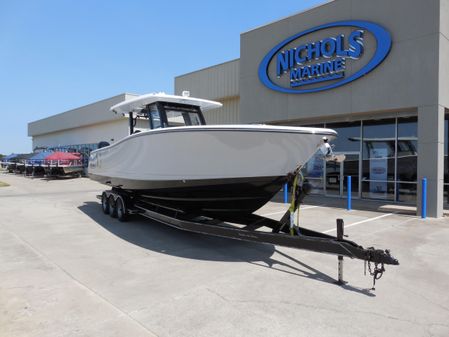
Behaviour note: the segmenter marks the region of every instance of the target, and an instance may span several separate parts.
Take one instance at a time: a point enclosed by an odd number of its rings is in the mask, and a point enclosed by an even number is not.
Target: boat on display
[[[138,214],[182,230],[245,241],[267,243],[317,252],[338,255],[339,276],[338,283],[343,284],[343,256],[360,259],[368,263],[374,286],[385,270],[384,264],[399,265],[398,261],[386,250],[366,248],[344,238],[344,224],[342,219],[337,219],[337,237],[300,227],[295,219],[300,204],[307,193],[308,186],[300,179],[302,166],[320,149],[325,160],[342,161],[345,157],[334,155],[328,141],[337,136],[336,132],[329,129],[260,125],[206,125],[202,111],[221,107],[221,103],[194,98],[161,94],[148,94],[112,106],[111,111],[129,116],[130,135],[111,145],[101,142],[98,149],[92,152],[89,158],[88,174],[90,178],[113,187],[99,195],[103,212],[124,222],[129,214]],[[292,203],[280,221],[252,213],[271,199],[282,187],[284,183],[293,178]]]
[[[222,107],[221,103],[185,96],[178,96],[162,94],[148,94],[114,105],[110,110],[115,113],[129,116],[130,135],[112,144],[101,148],[92,152],[89,159],[88,176],[92,179],[120,190],[132,192],[154,204],[179,209],[190,213],[208,215],[224,219],[252,213],[271,199],[282,187],[287,180],[287,175],[304,165],[323,143],[323,138],[330,140],[336,136],[336,132],[330,129],[263,125],[206,125],[202,112]]]
[[[53,151],[50,151],[47,150],[39,152],[36,153],[25,161],[25,171],[27,175],[44,175],[45,173],[44,164],[46,156],[47,157],[53,153]]]
[[[44,158],[43,163],[47,175],[51,175],[55,176],[60,175],[81,175],[84,169],[83,162],[81,156],[81,154],[68,152],[55,151]]]
[[[6,169],[9,173],[21,173],[23,172],[25,167],[23,163],[26,159],[32,155],[33,154],[15,154],[13,153],[3,158],[1,166]]]
[[[11,154],[6,156],[1,159],[1,167],[4,169],[8,170],[9,165],[11,165],[16,157],[20,155],[18,154],[13,153]]]
[[[14,172],[17,174],[21,174],[25,173],[26,167],[26,161],[30,158],[36,154],[33,153],[27,153],[29,154],[24,154],[18,155],[15,159],[15,165]]]

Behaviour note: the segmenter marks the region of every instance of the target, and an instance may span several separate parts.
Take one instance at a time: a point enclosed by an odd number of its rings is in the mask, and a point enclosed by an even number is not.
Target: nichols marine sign
[[[259,65],[259,79],[267,87],[273,90],[286,93],[308,93],[321,91],[338,87],[353,81],[365,75],[379,65],[389,53],[391,46],[391,37],[388,31],[379,25],[365,21],[340,21],[315,27],[294,35],[281,42],[268,52]],[[317,40],[311,37],[315,34],[319,34],[320,30],[326,32],[326,37]],[[369,41],[375,41],[374,45],[366,45],[366,37],[369,33],[373,38]],[[348,36],[338,30],[351,30]],[[365,48],[372,50],[370,55],[365,55]],[[348,62],[353,72],[347,74],[349,67]]]

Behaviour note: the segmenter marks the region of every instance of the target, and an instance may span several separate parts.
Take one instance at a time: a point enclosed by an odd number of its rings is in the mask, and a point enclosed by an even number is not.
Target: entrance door
[[[354,152],[350,153],[344,153],[346,157],[345,161],[340,163],[334,162],[327,162],[326,165],[325,179],[326,185],[326,195],[331,196],[338,196],[342,197],[347,195],[347,176],[351,176],[351,185],[352,197],[357,198],[359,197],[359,170],[360,164],[359,162],[360,156],[359,152]]]
[[[342,186],[343,191],[342,195],[347,197],[347,177],[351,175],[351,190],[353,198],[358,198],[360,195],[359,181],[360,163],[360,153],[358,152],[352,153],[346,153],[346,160],[342,163],[343,169],[343,174],[345,178],[343,182],[343,188]]]
[[[333,196],[342,196],[342,187],[341,180],[342,182],[343,163],[333,162],[335,161],[326,162],[326,195]]]

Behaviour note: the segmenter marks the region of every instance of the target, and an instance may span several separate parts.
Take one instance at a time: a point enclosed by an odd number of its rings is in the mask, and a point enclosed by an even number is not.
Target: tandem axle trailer
[[[201,215],[193,214],[188,214],[179,209],[175,209],[153,203],[141,198],[137,194],[116,188],[111,189],[97,196],[101,201],[102,209],[104,213],[116,218],[121,221],[127,221],[129,214],[138,214],[181,230],[238,240],[264,243],[322,253],[338,255],[338,284],[344,284],[343,275],[343,257],[363,260],[368,265],[370,274],[373,278],[373,290],[376,282],[380,278],[385,270],[383,265],[399,265],[398,260],[392,257],[389,250],[376,249],[372,247],[365,248],[351,241],[344,238],[344,223],[342,219],[337,219],[337,233],[336,237],[301,227],[292,225],[293,214],[306,194],[299,188],[296,192],[296,201],[294,207],[287,211],[280,221],[253,214],[239,218],[237,222],[227,222]]]

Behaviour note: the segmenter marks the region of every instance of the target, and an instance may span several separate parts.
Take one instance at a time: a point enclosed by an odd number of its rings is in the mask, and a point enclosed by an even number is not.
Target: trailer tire
[[[127,220],[127,210],[125,204],[125,203],[122,197],[118,197],[116,201],[116,207],[117,217],[119,221],[124,222]]]
[[[109,203],[108,201],[110,211],[109,214],[111,217],[116,218],[117,216],[117,204],[113,196],[111,194],[108,199]]]
[[[101,203],[102,209],[104,214],[109,214],[110,212],[109,202],[107,196],[108,195],[104,192],[103,191],[101,198]]]

